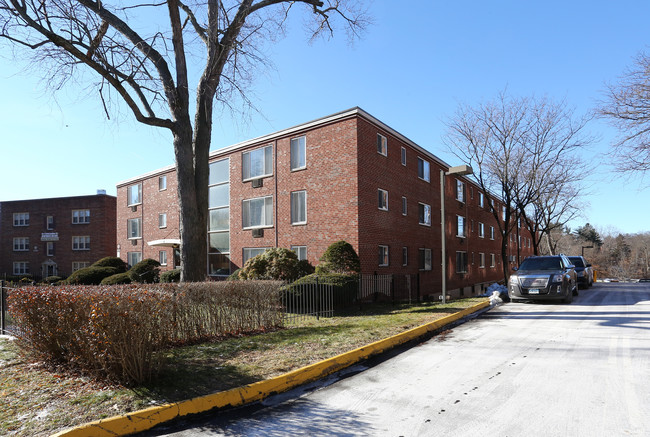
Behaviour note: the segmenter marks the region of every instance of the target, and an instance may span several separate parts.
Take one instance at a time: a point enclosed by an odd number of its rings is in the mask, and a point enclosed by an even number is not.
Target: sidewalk
[[[419,339],[466,317],[486,311],[490,306],[490,300],[485,301],[457,313],[362,347],[264,381],[184,401],[157,406],[142,410],[89,423],[54,434],[53,437],[108,437],[123,436],[141,432],[183,416],[201,413],[214,409],[240,406],[260,401],[271,395],[281,393],[327,376],[366,359],[392,349],[405,343]]]

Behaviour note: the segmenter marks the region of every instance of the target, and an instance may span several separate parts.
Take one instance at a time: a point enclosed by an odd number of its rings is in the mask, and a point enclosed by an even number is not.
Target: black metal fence
[[[320,281],[317,276],[313,282],[288,284],[283,290],[281,300],[285,310],[285,321],[292,321],[303,320],[310,317],[332,317],[336,310],[348,308],[353,306],[376,302],[403,302],[412,303],[420,300],[419,275],[359,275],[358,277],[339,283],[328,283]]]

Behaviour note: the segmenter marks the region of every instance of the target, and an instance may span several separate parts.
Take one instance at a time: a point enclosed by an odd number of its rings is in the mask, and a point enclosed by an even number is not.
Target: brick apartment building
[[[271,247],[291,248],[315,265],[327,247],[335,241],[344,240],[352,244],[360,255],[362,273],[391,274],[419,274],[420,287],[433,295],[441,291],[440,170],[448,171],[449,165],[360,108],[342,112],[212,152],[210,156],[208,255],[207,275],[217,277],[227,275],[244,264],[246,260]],[[474,183],[464,177],[446,176],[445,189],[447,264],[447,289],[452,292],[469,288],[470,293],[478,291],[481,285],[502,279],[500,236],[489,207],[503,208],[498,199],[485,197]],[[178,262],[179,226],[175,169],[170,166],[117,184],[117,254],[131,265],[144,258],[155,258],[166,268],[176,267]],[[531,255],[529,232],[522,228],[516,237],[510,237],[510,260]]]
[[[74,271],[87,266],[104,257],[115,255],[116,241],[116,197],[100,193],[96,195],[0,202],[0,276],[32,277],[37,280],[50,276],[67,276]]]

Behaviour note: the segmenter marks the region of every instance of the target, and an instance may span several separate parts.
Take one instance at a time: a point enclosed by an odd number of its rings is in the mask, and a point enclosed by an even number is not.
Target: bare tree
[[[177,173],[181,244],[182,281],[204,280],[207,252],[206,234],[208,211],[208,155],[212,137],[213,112],[215,100],[231,108],[236,98],[250,105],[245,89],[253,77],[253,68],[266,62],[262,43],[282,34],[286,20],[292,9],[306,6],[310,19],[310,38],[332,34],[336,21],[341,22],[352,38],[368,23],[365,12],[355,0],[219,0],[191,1],[173,0],[137,3],[101,0],[0,0],[0,37],[18,47],[31,49],[31,62],[50,78],[53,88],[59,88],[68,80],[84,81],[88,72],[92,73],[92,83],[108,114],[113,96],[124,102],[138,122],[168,130],[172,133]],[[192,104],[190,89],[195,88]]]
[[[629,68],[617,84],[609,85],[606,94],[605,101],[601,102],[598,113],[618,129],[620,135],[612,148],[613,163],[616,171],[628,173],[639,173],[644,174],[650,170],[650,57],[643,52],[636,56],[633,66]]]
[[[589,143],[590,139],[582,134],[588,119],[577,119],[563,102],[555,103],[545,98],[513,98],[502,92],[491,102],[473,108],[462,106],[447,124],[449,130],[445,140],[451,151],[474,168],[474,176],[486,196],[497,195],[505,206],[503,211],[491,210],[502,238],[501,254],[503,263],[504,277],[508,278],[507,248],[510,233],[520,217],[526,222],[533,235],[533,242],[537,254],[541,234],[562,225],[562,217],[566,220],[574,215],[577,192],[574,187],[581,179],[585,169],[575,152]]]

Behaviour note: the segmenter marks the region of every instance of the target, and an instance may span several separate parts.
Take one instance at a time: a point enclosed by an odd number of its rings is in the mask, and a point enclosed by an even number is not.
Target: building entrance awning
[[[179,239],[162,239],[158,240],[153,240],[146,243],[150,246],[167,247],[179,248],[181,244],[181,240]]]

